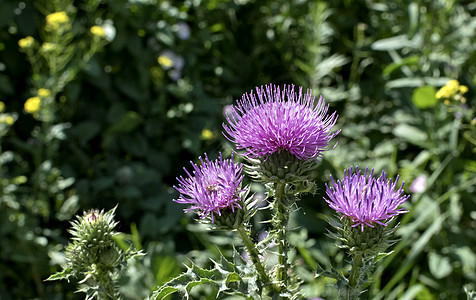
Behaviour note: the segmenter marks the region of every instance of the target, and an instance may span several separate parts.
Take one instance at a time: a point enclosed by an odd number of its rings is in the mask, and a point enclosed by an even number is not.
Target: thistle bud
[[[384,226],[376,226],[367,228],[363,231],[358,227],[353,227],[353,222],[348,218],[345,217],[338,221],[334,219],[329,222],[337,231],[334,233],[329,233],[329,236],[343,242],[343,244],[339,247],[347,249],[350,255],[353,255],[359,253],[366,257],[373,258],[382,253],[397,241],[390,238],[398,226],[393,227],[389,225],[393,220],[393,218],[387,221]]]
[[[245,157],[250,164],[245,165],[245,170],[250,176],[259,181],[276,183],[281,182],[293,185],[294,187],[298,187],[299,192],[313,192],[315,187],[308,179],[307,173],[317,167],[319,162],[315,160],[304,160],[300,159],[288,152],[284,151],[272,154],[267,157],[255,158]]]
[[[216,229],[226,229],[233,230],[244,224],[247,224],[257,211],[258,207],[257,202],[260,200],[252,196],[248,198],[249,188],[247,188],[240,194],[240,198],[245,200],[238,201],[239,206],[240,204],[241,209],[235,209],[234,211],[230,209],[223,209],[220,211],[220,215],[215,214],[213,219],[213,223]],[[208,218],[207,222],[212,222],[211,218]]]
[[[66,248],[65,255],[67,263],[67,267],[48,278],[48,280],[56,280],[82,277],[81,285],[78,291],[86,293],[91,300],[90,294],[100,299],[120,299],[120,293],[117,287],[117,279],[122,265],[130,259],[144,255],[141,251],[136,251],[131,247],[124,251],[117,246],[113,238],[118,233],[114,230],[117,224],[114,220],[115,207],[107,212],[96,210],[91,210],[84,213],[71,223],[73,227],[68,231],[73,235],[72,240]]]
[[[113,261],[117,261],[120,255],[119,251],[112,238],[116,233],[114,229],[118,222],[113,221],[115,208],[107,212],[96,210],[91,210],[85,213],[72,222],[72,228],[68,231],[72,234],[73,243],[69,244],[66,250],[66,257],[69,265],[74,270],[80,271],[88,267],[92,264],[102,263],[109,266],[114,266]]]
[[[106,267],[111,268],[116,266],[119,264],[121,256],[121,250],[115,245],[111,245],[113,246],[106,247],[102,249],[98,256],[98,262]]]

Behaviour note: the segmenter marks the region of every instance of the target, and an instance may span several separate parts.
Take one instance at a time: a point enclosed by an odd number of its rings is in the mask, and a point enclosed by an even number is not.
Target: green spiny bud
[[[108,265],[113,265],[118,258],[118,255],[109,253],[115,248],[115,243],[112,238],[116,233],[114,229],[117,224],[114,220],[114,216],[115,208],[105,213],[103,210],[92,210],[84,212],[82,216],[78,216],[76,220],[71,223],[73,227],[69,231],[73,237],[73,242],[66,248],[66,256],[71,268],[81,270],[86,268],[92,264],[101,263]]]
[[[332,219],[328,222],[337,229],[337,233],[328,234],[332,237],[342,241],[344,245],[339,247],[348,249],[349,254],[361,253],[363,256],[368,258],[375,257],[385,251],[389,247],[397,241],[391,240],[390,238],[396,229],[396,227],[389,226],[393,219],[391,219],[385,223],[388,226],[384,226],[377,224],[373,227],[368,227],[363,230],[358,226],[351,227],[353,223],[348,217],[344,217],[339,221]]]
[[[309,183],[307,173],[318,166],[318,163],[314,160],[302,160],[286,151],[274,153],[268,156],[254,159],[254,158],[245,157],[249,163],[245,167],[245,171],[252,177],[259,181],[276,183],[280,182],[287,183],[299,188],[301,192],[307,191],[312,192],[314,188],[310,184],[306,186],[306,182]]]
[[[242,208],[234,208],[234,211],[230,208],[223,209],[220,211],[220,215],[214,214],[213,219],[213,223],[217,229],[229,229],[231,230],[236,229],[243,224],[248,223],[250,219],[254,216],[258,208],[257,203],[259,199],[252,196],[248,196],[250,188],[248,187],[240,193],[240,199],[245,199],[236,202]],[[207,221],[211,221],[211,217],[210,219]]]
[[[69,231],[73,236],[72,240],[67,247],[65,253],[67,263],[67,267],[62,271],[50,276],[48,280],[69,279],[70,276],[75,277],[82,277],[78,291],[86,293],[88,299],[96,298],[101,299],[121,299],[117,284],[117,280],[122,264],[129,260],[143,255],[142,251],[136,251],[132,247],[125,251],[121,250],[113,240],[113,236],[117,234],[114,230],[117,223],[114,220],[115,208],[107,212],[96,210],[91,210],[84,213],[71,223],[72,227]]]
[[[98,263],[102,264],[107,267],[113,267],[117,266],[120,261],[121,257],[121,251],[117,246],[113,245],[114,246],[108,246],[100,250],[100,252],[98,255]]]

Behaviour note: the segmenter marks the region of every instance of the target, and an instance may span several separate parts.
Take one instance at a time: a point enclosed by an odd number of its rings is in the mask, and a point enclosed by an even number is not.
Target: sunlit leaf
[[[412,98],[412,100],[415,106],[421,109],[429,108],[430,107],[434,107],[438,102],[438,100],[435,95],[436,93],[436,89],[432,86],[425,85],[414,90]]]
[[[449,258],[445,256],[440,255],[435,252],[431,252],[428,256],[428,262],[430,271],[435,278],[440,279],[441,279],[447,276],[452,272],[453,268],[452,266]]]

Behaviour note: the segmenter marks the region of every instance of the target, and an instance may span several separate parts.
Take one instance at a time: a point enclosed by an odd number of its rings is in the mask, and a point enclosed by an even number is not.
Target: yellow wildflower
[[[20,48],[25,49],[32,47],[34,43],[35,39],[33,37],[29,36],[28,36],[24,38],[23,38],[18,41],[18,44]]]
[[[105,37],[105,31],[103,27],[95,25],[90,28],[90,32],[95,36],[101,37]]]
[[[41,99],[38,97],[31,97],[29,98],[28,98],[24,105],[24,108],[27,113],[33,114],[38,112],[40,108],[41,104]]]
[[[43,99],[49,97],[51,95],[51,91],[49,89],[41,88],[39,89],[38,90],[37,95],[41,98]]]
[[[60,26],[64,24],[69,22],[69,18],[66,13],[67,12],[61,11],[53,13],[52,13],[46,16],[46,29],[49,30],[56,30],[60,29]]]
[[[468,87],[464,85],[460,85],[459,81],[455,80],[450,80],[434,95],[439,99],[444,99],[444,103],[449,106],[452,101],[458,101],[462,103],[466,103],[466,98],[462,96],[468,92]]]
[[[5,106],[4,102],[0,101],[0,112],[4,112],[3,111],[5,107]]]
[[[49,52],[55,49],[56,48],[56,44],[48,42],[44,42],[42,45],[41,49],[45,52]]]
[[[460,84],[459,83],[457,80],[451,80],[446,83],[446,86],[452,95],[454,95],[459,89]]]
[[[173,66],[173,62],[168,56],[162,55],[160,57],[159,55],[158,62],[159,64],[167,68],[171,68],[169,67]]]
[[[208,129],[203,129],[201,134],[201,138],[204,140],[210,140],[214,137],[214,133],[210,130]]]
[[[12,125],[14,122],[14,118],[12,116],[8,115],[5,117],[5,123],[9,125]]]
[[[3,123],[8,125],[12,125],[14,122],[14,118],[12,116],[8,115],[1,115],[0,118],[0,123]]]
[[[452,95],[450,91],[447,86],[443,86],[436,94],[435,96],[439,99],[444,98],[450,98]]]

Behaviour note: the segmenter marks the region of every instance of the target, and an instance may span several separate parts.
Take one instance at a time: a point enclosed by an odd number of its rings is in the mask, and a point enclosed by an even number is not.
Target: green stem
[[[115,283],[111,277],[111,275],[107,269],[99,268],[97,269],[96,270],[96,279],[100,286],[102,290],[103,291],[99,293],[98,298],[100,300],[115,300],[119,299],[117,296]]]
[[[354,258],[353,261],[351,274],[349,278],[349,286],[352,287],[356,287],[358,283],[359,275],[362,264],[362,255],[361,253],[357,253]]]
[[[264,286],[272,290],[273,292],[278,293],[280,289],[272,283],[267,272],[266,271],[260,259],[258,250],[255,245],[252,241],[249,235],[249,231],[245,228],[246,227],[242,225],[237,228],[237,231],[243,241],[249,256],[258,273],[259,277],[264,284]]]
[[[359,299],[361,284],[360,280],[361,271],[363,260],[362,253],[358,252],[357,252],[353,258],[351,274],[350,273],[347,293],[345,299],[350,300],[355,300]]]
[[[287,225],[289,217],[288,210],[285,204],[285,187],[286,183],[282,182],[276,183],[275,198],[276,216],[275,220],[275,224],[277,232],[278,256],[278,261],[277,278],[279,286],[280,291],[285,291],[287,288],[287,271],[288,267],[287,260]]]

